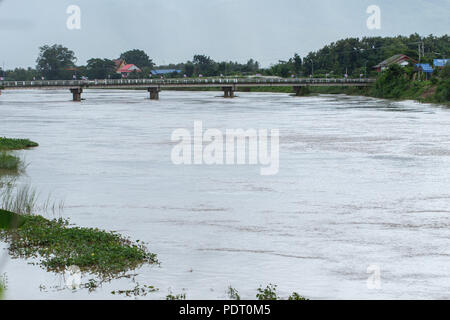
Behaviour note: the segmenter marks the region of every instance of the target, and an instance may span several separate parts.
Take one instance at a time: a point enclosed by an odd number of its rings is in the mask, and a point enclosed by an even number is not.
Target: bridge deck
[[[93,80],[53,80],[31,81],[0,81],[0,89],[4,90],[31,89],[59,89],[82,88],[97,88],[101,89],[122,88],[150,88],[155,87],[161,89],[165,88],[194,87],[236,87],[277,86],[367,86],[372,84],[376,80],[370,79],[340,79],[306,78],[280,79],[260,79],[236,78],[232,79],[228,78],[215,78],[211,79],[115,79]]]

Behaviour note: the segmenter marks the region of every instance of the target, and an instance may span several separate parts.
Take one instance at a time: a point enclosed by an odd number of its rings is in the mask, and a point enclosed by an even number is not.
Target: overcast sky
[[[62,44],[75,52],[79,64],[84,64],[90,57],[116,58],[125,50],[136,48],[145,50],[157,65],[186,61],[197,53],[210,55],[214,60],[230,60],[243,62],[252,57],[265,66],[290,57],[296,52],[303,56],[310,51],[319,49],[324,45],[342,38],[352,37],[406,35],[417,32],[422,35],[434,34],[438,35],[449,34],[450,0],[289,0],[76,0],[0,0],[0,63],[7,68],[35,66],[39,46],[46,44]],[[381,30],[369,30],[365,24],[369,16],[366,12],[367,6],[375,4],[381,8]],[[81,10],[81,30],[69,30],[66,26],[68,5],[77,4]]]

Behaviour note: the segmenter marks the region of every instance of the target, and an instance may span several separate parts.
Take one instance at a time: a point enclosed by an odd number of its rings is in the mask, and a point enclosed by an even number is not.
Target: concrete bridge
[[[264,78],[206,78],[204,79],[115,79],[93,80],[53,80],[31,81],[0,81],[0,95],[2,90],[25,90],[29,89],[52,90],[58,90],[65,89],[70,90],[73,96],[73,101],[81,101],[81,95],[84,89],[94,88],[97,89],[130,89],[145,88],[149,93],[149,98],[153,100],[159,100],[159,93],[162,89],[185,88],[209,88],[213,87],[223,89],[225,98],[232,98],[237,88],[244,87],[293,87],[294,91],[297,96],[301,95],[301,87],[314,86],[371,86],[376,81],[373,79],[340,79],[330,78],[326,79],[322,78],[300,78],[280,79],[276,78],[270,79]]]

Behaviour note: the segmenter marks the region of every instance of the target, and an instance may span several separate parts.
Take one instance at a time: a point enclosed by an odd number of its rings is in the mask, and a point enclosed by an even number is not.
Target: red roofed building
[[[413,64],[417,64],[417,61],[404,54],[397,54],[385,60],[377,65],[372,68],[374,68],[379,72],[383,71],[389,67],[390,65],[397,64],[403,67],[407,65],[411,62]]]
[[[117,73],[123,66],[127,65],[126,64],[125,60],[121,59],[116,59],[118,60],[114,60],[116,71]]]
[[[114,60],[114,61],[116,65],[116,72],[122,75],[122,77],[126,78],[127,77],[129,73],[131,73],[135,71],[137,72],[141,72],[141,69],[136,66],[137,65],[131,64],[126,64],[125,60],[119,59],[118,60]]]

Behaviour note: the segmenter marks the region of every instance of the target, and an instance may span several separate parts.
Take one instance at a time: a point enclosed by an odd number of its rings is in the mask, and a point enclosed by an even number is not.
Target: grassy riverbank
[[[364,96],[396,100],[415,100],[420,102],[444,104],[450,106],[450,66],[445,67],[441,70],[436,71],[431,80],[418,80],[421,76],[411,67],[402,68],[396,64],[379,75],[374,85],[369,87],[343,86],[314,86],[302,87],[301,94],[305,96],[319,94],[342,94]],[[288,86],[284,87],[273,86],[273,87],[262,87],[239,87],[236,92],[268,92],[294,94],[293,87]],[[221,88],[178,88],[169,90],[208,91],[221,91]]]
[[[438,85],[434,84],[430,81],[413,81],[405,88],[400,89],[398,94],[394,95],[378,93],[372,87],[338,86],[317,87],[313,86],[305,87],[303,96],[313,96],[319,94],[344,94],[354,96],[363,96],[394,100],[414,100],[425,103],[433,103],[442,104],[450,106],[450,101],[443,98],[436,99],[435,94],[438,90]],[[295,93],[292,87],[275,87],[242,87],[236,90],[236,95],[238,96],[240,92],[264,92],[294,94]],[[222,90],[219,88],[182,88],[177,89],[167,89],[173,91],[217,91],[218,95],[222,95]]]

